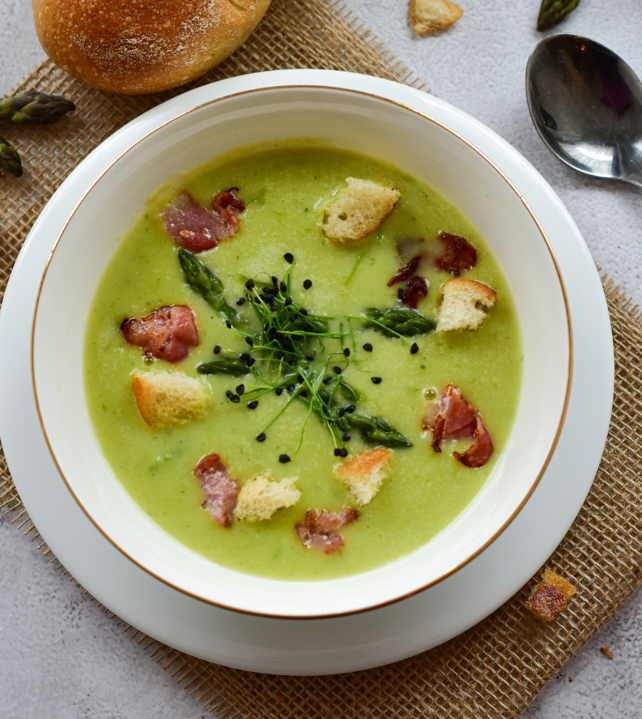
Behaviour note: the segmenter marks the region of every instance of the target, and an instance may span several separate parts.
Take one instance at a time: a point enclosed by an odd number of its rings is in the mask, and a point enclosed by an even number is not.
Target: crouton
[[[295,483],[298,477],[285,478],[280,481],[273,480],[267,471],[249,480],[241,489],[235,511],[235,517],[240,520],[253,521],[270,519],[278,509],[292,506],[297,503],[302,493],[296,488]]]
[[[472,280],[455,279],[448,281],[442,286],[443,300],[440,310],[437,328],[439,332],[464,329],[475,330],[480,326],[486,317],[487,313],[493,306],[496,300],[496,293],[489,287],[483,283]]]
[[[323,221],[323,230],[328,239],[338,242],[359,242],[377,230],[390,215],[400,196],[400,192],[377,184],[371,181],[348,177],[347,181],[348,187],[326,206]]]
[[[458,20],[463,14],[462,9],[455,3],[448,0],[410,0],[409,11],[409,18],[415,32],[420,35],[442,31]]]
[[[557,615],[566,609],[568,598],[574,594],[576,590],[574,586],[562,577],[546,568],[543,575],[543,580],[538,583],[533,592],[527,601],[528,608],[539,617],[547,621],[553,621]]]
[[[390,475],[392,450],[379,448],[361,453],[348,461],[335,466],[334,471],[335,476],[342,481],[354,496],[359,506],[367,505],[378,492],[383,482]]]
[[[166,429],[179,426],[193,420],[205,419],[210,400],[209,390],[203,383],[180,372],[135,372],[132,376],[135,397],[143,419],[153,429]]]

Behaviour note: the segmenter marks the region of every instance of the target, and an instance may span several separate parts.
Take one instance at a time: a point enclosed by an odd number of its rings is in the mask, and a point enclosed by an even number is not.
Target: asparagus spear
[[[183,270],[187,282],[192,289],[200,294],[213,308],[221,313],[235,327],[240,325],[240,317],[224,298],[224,285],[217,276],[212,273],[206,265],[193,254],[181,248],[178,252],[179,261]]]
[[[225,374],[239,377],[247,375],[251,371],[246,362],[238,358],[228,357],[221,357],[209,362],[199,364],[195,369],[201,374]]]
[[[0,169],[1,169],[17,177],[21,176],[23,172],[21,160],[17,150],[8,142],[4,138],[0,137]]]
[[[392,447],[409,447],[413,445],[400,433],[388,425],[386,421],[379,417],[371,417],[357,411],[345,414],[337,420],[337,424],[342,430],[346,431],[352,428],[358,429],[365,442]]]
[[[367,315],[370,319],[366,321],[367,325],[372,327],[387,336],[413,336],[419,334],[424,334],[435,329],[435,323],[430,319],[411,309],[401,308],[391,308],[385,311],[372,308],[367,310]]]
[[[559,23],[562,19],[576,8],[579,4],[580,0],[542,0],[537,25],[537,30],[542,31],[548,29]]]
[[[0,123],[9,121],[23,124],[34,123],[52,123],[68,112],[75,110],[74,103],[60,96],[46,94],[36,91],[26,91],[11,97],[0,100]]]

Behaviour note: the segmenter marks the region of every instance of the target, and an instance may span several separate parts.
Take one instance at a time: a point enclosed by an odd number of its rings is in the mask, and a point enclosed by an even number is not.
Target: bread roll
[[[151,93],[178,86],[195,79],[226,58],[244,42],[255,28],[268,8],[270,0],[32,0],[37,33],[44,50],[55,63],[70,74],[100,89],[127,94]]]

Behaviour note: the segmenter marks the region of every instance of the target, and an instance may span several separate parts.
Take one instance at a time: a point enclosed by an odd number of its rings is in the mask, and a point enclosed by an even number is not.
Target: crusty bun
[[[100,89],[127,94],[139,94],[155,92],[184,84],[198,77],[233,53],[251,34],[268,8],[270,0],[33,0],[34,17],[37,33],[44,50],[55,63],[72,75]]]

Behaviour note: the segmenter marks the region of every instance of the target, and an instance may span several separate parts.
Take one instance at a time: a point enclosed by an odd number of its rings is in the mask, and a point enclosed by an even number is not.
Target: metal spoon
[[[579,172],[597,177],[623,180],[642,188],[642,83],[628,65],[618,56],[600,44],[583,37],[562,34],[551,36],[538,44],[528,61],[526,72],[526,92],[530,113],[535,126],[545,144],[560,160]]]

